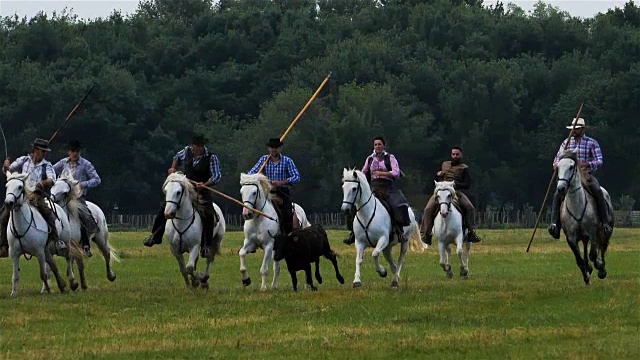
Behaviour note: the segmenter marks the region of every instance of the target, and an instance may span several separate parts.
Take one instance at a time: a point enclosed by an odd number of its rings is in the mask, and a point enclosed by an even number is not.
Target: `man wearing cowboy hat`
[[[4,161],[3,168],[4,171],[17,172],[24,174],[29,174],[25,182],[26,189],[35,189],[31,194],[28,201],[37,208],[46,221],[49,227],[49,233],[48,242],[54,242],[58,255],[67,248],[63,241],[59,240],[57,230],[55,225],[56,217],[52,210],[45,203],[44,198],[56,180],[56,175],[50,162],[44,159],[47,152],[50,152],[48,140],[37,138],[33,141],[32,151],[30,155],[21,156],[12,163],[8,159]],[[1,226],[0,231],[0,257],[8,257],[8,241],[7,231],[9,216],[9,212],[4,207],[0,215]]]
[[[81,243],[86,256],[91,257],[92,255],[89,238],[93,234],[97,233],[99,229],[86,203],[85,197],[88,189],[96,187],[101,183],[101,179],[91,162],[85,158],[80,156],[82,145],[78,140],[71,140],[67,145],[67,151],[68,157],[62,159],[53,166],[55,172],[58,177],[64,172],[71,174],[78,183],[82,192],[80,197],[78,197],[78,215],[81,222],[80,230],[81,232]]]
[[[264,174],[270,181],[277,195],[279,191],[283,194],[282,198],[282,202],[279,206],[278,212],[281,217],[287,219],[280,222],[282,223],[293,224],[293,217],[294,213],[293,206],[290,195],[290,189],[292,185],[299,183],[300,179],[300,174],[295,164],[292,159],[281,154],[283,144],[279,138],[271,138],[266,145],[267,145],[270,154],[261,156],[253,168],[249,170],[248,174],[256,174],[264,162],[267,162],[264,168]]]
[[[598,216],[600,221],[603,225],[603,230],[605,237],[610,238],[612,231],[611,220],[608,213],[607,205],[598,181],[592,174],[603,165],[603,156],[598,142],[592,138],[584,135],[586,124],[583,118],[573,119],[572,124],[565,128],[572,129],[575,122],[575,129],[567,147],[567,151],[576,151],[577,157],[580,162],[580,167],[582,167],[588,175],[586,182],[589,190],[595,198],[598,210]],[[550,235],[556,239],[560,239],[560,207],[566,193],[560,193],[556,190],[553,201],[551,218],[552,222],[548,229]],[[555,157],[553,164],[555,170],[558,163],[564,152],[565,139],[562,143]]]
[[[202,134],[194,134],[191,144],[178,152],[174,157],[171,166],[168,170],[168,175],[177,171],[178,166],[183,165],[185,176],[196,183],[199,204],[201,209],[199,214],[202,216],[203,230],[201,241],[201,257],[207,257],[212,253],[213,236],[213,232],[217,223],[215,210],[213,206],[213,200],[212,193],[202,186],[210,187],[220,182],[221,176],[220,163],[217,156],[206,147],[207,140]],[[152,229],[152,234],[146,238],[143,244],[149,247],[161,243],[167,219],[164,217],[164,206],[162,206],[155,219]]]

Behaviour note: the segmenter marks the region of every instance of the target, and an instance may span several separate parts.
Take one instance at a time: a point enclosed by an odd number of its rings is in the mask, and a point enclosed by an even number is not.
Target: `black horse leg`
[[[340,274],[336,257],[336,255],[332,250],[328,252],[323,255],[329,260],[330,260],[335,270],[337,280],[338,280],[340,284],[344,284],[344,279],[341,274]]]

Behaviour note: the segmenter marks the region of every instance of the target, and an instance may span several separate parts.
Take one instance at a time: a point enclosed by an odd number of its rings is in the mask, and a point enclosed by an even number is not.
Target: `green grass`
[[[457,256],[452,262],[456,276],[449,280],[439,266],[437,249],[431,248],[423,254],[409,253],[398,291],[390,288],[390,277],[383,279],[376,274],[368,248],[362,270],[363,288],[352,289],[355,260],[354,248],[341,244],[344,231],[330,231],[329,236],[347,283],[340,287],[327,260],[322,261],[323,283],[317,292],[306,291],[292,292],[290,278],[284,262],[277,291],[259,292],[262,251],[248,255],[248,270],[254,284],[247,288],[242,287],[237,252],[243,239],[240,232],[227,233],[221,255],[213,265],[209,291],[187,289],[166,243],[150,249],[142,246],[143,233],[112,233],[112,245],[118,249],[123,261],[114,267],[118,277],[113,284],[107,281],[102,258],[98,254],[88,260],[87,277],[90,288],[84,292],[60,294],[55,286],[51,295],[41,295],[36,261],[21,259],[22,277],[17,298],[10,298],[12,264],[6,259],[0,260],[0,357],[37,359],[70,358],[224,358],[402,359],[417,358],[448,359],[452,358],[491,359],[517,358],[606,359],[640,359],[639,327],[640,309],[640,230],[616,229],[607,257],[608,277],[602,281],[594,274],[591,285],[585,286],[572,254],[564,241],[553,241],[543,230],[538,232],[530,253],[524,252],[532,230],[478,231],[486,240],[472,248],[469,281],[459,278]],[[299,281],[304,283],[304,274],[299,272]]]

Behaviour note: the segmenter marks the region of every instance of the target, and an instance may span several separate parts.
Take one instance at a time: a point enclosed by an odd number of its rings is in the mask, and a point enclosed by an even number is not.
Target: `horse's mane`
[[[268,178],[264,175],[260,173],[252,174],[241,173],[240,178],[240,184],[243,185],[250,184],[254,184],[260,186],[265,193],[268,195],[272,187],[270,183]]]
[[[342,182],[347,181],[358,181],[362,184],[368,184],[368,182],[364,173],[363,174],[360,170],[354,169],[348,169],[344,168],[343,173]]]
[[[458,199],[457,193],[455,189],[455,182],[453,181],[443,181],[439,182],[435,182],[434,196],[436,194],[438,190],[447,190],[451,192],[453,196],[453,199],[456,200]]]
[[[561,160],[565,158],[569,159],[573,161],[580,171],[580,175],[582,180],[587,179],[588,177],[587,170],[579,166],[579,160],[576,152],[569,150],[565,150],[561,155],[559,160]]]
[[[198,194],[194,186],[187,178],[182,172],[175,172],[168,175],[164,182],[162,186],[163,192],[166,185],[170,182],[178,182],[182,184],[184,188],[187,192],[192,202],[195,207],[199,208]]]
[[[82,191],[78,181],[77,182],[72,173],[67,171],[63,171],[57,181],[61,180],[66,182],[70,186],[70,190],[67,194],[66,199],[68,211],[73,217],[78,214],[79,203],[78,198],[82,196]]]

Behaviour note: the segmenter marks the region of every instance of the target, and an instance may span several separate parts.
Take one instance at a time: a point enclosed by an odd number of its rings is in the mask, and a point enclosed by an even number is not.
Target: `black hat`
[[[50,151],[52,150],[48,147],[49,145],[49,141],[40,138],[36,138],[33,143],[33,147],[36,148],[46,151]]]
[[[82,144],[77,140],[70,140],[67,144],[67,150],[76,151],[78,151],[82,149]]]
[[[283,141],[282,143],[279,138],[271,138],[267,144],[266,144],[268,147],[275,148],[281,147],[283,145]]]
[[[273,187],[270,191],[270,193],[275,194],[283,198],[289,198],[290,196],[290,192],[288,187],[286,186],[276,186],[278,187]]]
[[[195,145],[203,146],[207,143],[207,139],[201,134],[195,134],[192,139],[192,144]]]

